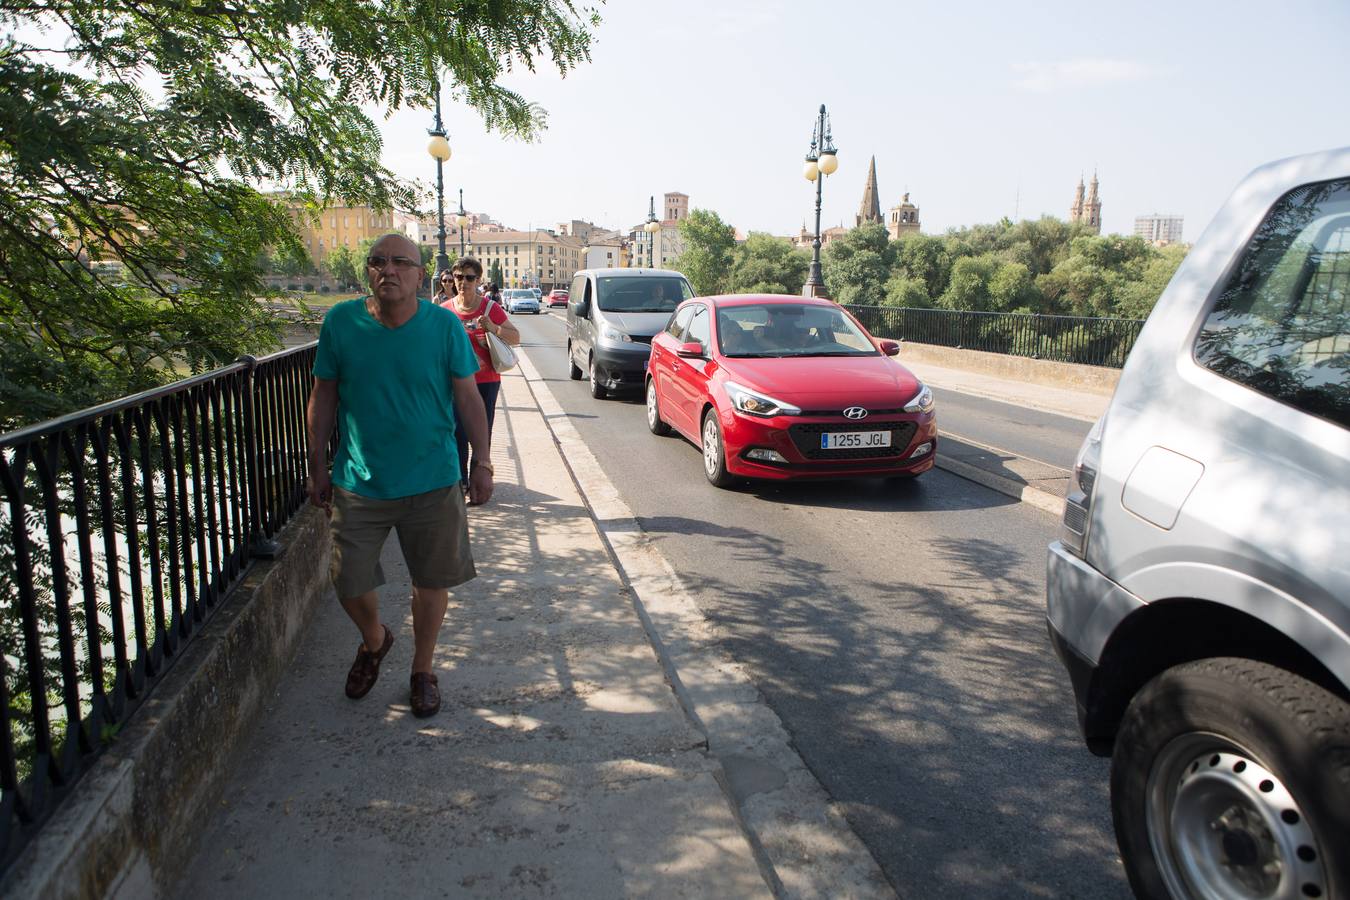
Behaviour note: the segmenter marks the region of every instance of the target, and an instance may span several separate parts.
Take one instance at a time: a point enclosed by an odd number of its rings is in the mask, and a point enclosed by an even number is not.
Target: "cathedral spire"
[[[881,214],[875,167],[875,156],[873,155],[869,164],[868,177],[858,215],[855,224],[860,225],[867,223],[883,223],[884,221]]]

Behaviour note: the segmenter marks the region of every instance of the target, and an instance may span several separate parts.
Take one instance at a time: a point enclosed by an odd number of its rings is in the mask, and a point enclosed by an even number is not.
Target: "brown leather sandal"
[[[391,648],[394,641],[393,632],[384,624],[384,641],[378,652],[369,651],[363,643],[358,650],[357,656],[348,674],[346,684],[346,695],[352,699],[359,699],[365,696],[375,684],[378,678],[380,664]]]
[[[427,672],[415,672],[411,674],[410,685],[410,704],[413,715],[420,718],[428,717],[436,714],[439,710],[441,703],[437,675]]]

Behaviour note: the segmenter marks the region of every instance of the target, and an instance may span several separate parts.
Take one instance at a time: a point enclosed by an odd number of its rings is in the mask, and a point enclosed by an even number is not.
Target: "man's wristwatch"
[[[480,466],[487,469],[489,475],[495,475],[495,471],[491,462],[487,460],[475,459],[472,464],[472,467],[478,467]]]

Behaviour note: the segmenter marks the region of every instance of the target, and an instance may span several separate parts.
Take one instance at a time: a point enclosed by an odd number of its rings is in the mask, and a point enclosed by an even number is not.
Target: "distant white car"
[[[539,314],[541,310],[540,302],[531,289],[508,289],[502,293],[502,302],[508,314],[524,313]]]

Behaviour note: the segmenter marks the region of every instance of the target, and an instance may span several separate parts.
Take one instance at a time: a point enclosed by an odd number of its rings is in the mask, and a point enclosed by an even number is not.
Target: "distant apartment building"
[[[571,235],[561,235],[549,230],[517,231],[474,231],[468,246],[468,253],[480,261],[486,272],[491,272],[494,263],[500,267],[504,287],[538,287],[544,290],[568,286],[574,273],[581,267],[583,243]]]
[[[583,244],[580,268],[596,269],[625,267],[627,263],[627,241],[620,232],[601,228],[590,223],[584,223],[573,220],[570,226],[574,229],[580,225],[586,227],[569,232]]]
[[[1137,216],[1134,221],[1134,235],[1141,237],[1156,246],[1182,242],[1183,226],[1183,215],[1154,214]]]

